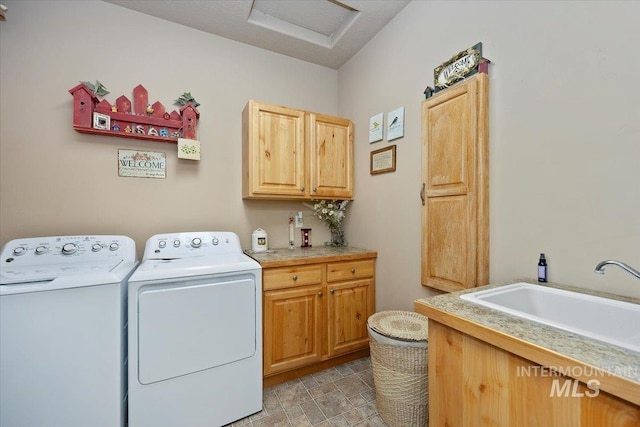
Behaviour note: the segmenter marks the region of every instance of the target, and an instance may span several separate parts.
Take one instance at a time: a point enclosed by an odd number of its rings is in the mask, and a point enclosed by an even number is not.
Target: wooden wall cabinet
[[[307,263],[299,265],[269,268],[263,268],[263,312],[264,366],[265,386],[270,385],[344,362],[343,356],[355,358],[363,357],[368,349],[367,319],[375,310],[375,283],[374,258],[357,260]]]
[[[279,106],[262,103],[250,100],[243,111],[243,199],[353,199],[353,124],[350,120]]]
[[[489,193],[488,74],[480,73],[424,101],[422,105],[422,173],[423,179],[422,194],[422,250],[421,265],[423,285],[444,291],[454,291],[487,284],[489,280]]]
[[[429,395],[429,415],[430,425],[455,427],[480,426],[508,427],[513,426],[613,427],[640,427],[640,406],[601,390],[597,393],[585,383],[558,375],[534,374],[541,372],[540,365],[481,340],[429,319],[429,389],[438,391]],[[558,392],[559,384],[564,386],[567,381],[572,385],[563,393]],[[555,386],[556,394],[552,394]]]

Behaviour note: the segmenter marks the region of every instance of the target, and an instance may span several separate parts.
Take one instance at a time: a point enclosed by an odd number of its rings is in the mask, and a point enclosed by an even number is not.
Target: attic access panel
[[[334,0],[310,1],[288,0],[255,0],[247,22],[302,40],[327,48],[332,48],[358,17],[360,13],[358,10]]]

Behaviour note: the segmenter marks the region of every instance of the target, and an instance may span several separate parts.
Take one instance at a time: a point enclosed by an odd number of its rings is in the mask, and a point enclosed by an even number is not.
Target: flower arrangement
[[[337,246],[347,246],[347,242],[344,236],[344,232],[342,228],[342,222],[346,215],[346,208],[349,202],[348,200],[320,200],[311,205],[305,203],[303,204],[314,211],[314,216],[327,224],[331,232],[331,242],[327,242],[326,245]]]

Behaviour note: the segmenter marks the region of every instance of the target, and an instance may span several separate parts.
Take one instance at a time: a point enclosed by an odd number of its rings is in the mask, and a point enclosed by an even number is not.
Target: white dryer
[[[262,337],[261,306],[262,278],[260,265],[242,252],[238,236],[231,232],[191,232],[156,235],[147,240],[142,263],[129,280],[129,427],[211,427],[224,425],[262,410]]]
[[[126,417],[127,357],[126,322],[126,281],[137,264],[134,240],[124,236],[66,236],[17,239],[6,244],[0,255],[0,425],[8,427],[105,427],[124,426]]]

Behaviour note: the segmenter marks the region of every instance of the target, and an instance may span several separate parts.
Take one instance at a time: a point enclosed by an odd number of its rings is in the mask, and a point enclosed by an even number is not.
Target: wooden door
[[[422,285],[445,291],[454,291],[488,283],[488,89],[487,74],[479,74],[424,101],[422,106],[423,196],[422,223]]]
[[[243,198],[252,198],[285,196],[283,198],[304,198],[308,193],[305,187],[305,151],[304,112],[286,107],[276,106],[250,101],[243,113],[243,183]]]
[[[280,290],[268,291],[264,293],[264,323],[263,327],[264,351],[264,376],[293,369],[320,361],[322,356],[321,335],[321,326],[324,319],[322,312],[322,285],[316,285]]]
[[[368,347],[367,319],[373,313],[374,307],[373,285],[371,280],[356,281],[331,283],[327,285],[328,292],[327,309],[328,335],[328,356],[330,357]]]
[[[353,125],[350,120],[313,113],[308,113],[307,122],[310,156],[310,191],[311,197],[339,199],[353,199]]]

